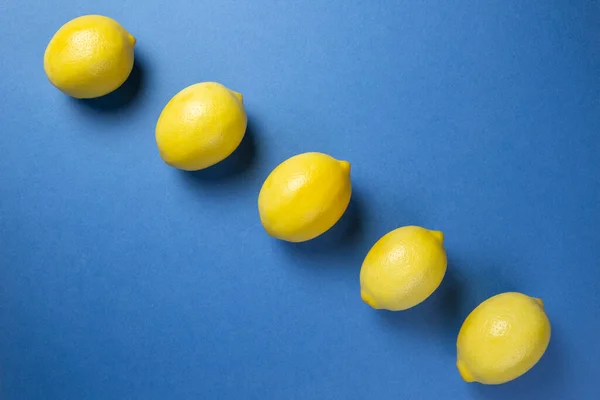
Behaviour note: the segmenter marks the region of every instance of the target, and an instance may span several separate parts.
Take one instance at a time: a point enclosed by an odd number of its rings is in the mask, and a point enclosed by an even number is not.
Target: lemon
[[[277,166],[266,179],[261,189],[258,200],[258,205],[261,222],[269,235],[290,242],[303,242],[314,238],[322,234],[332,227],[341,217],[349,204],[352,188],[350,177],[350,164],[345,161],[340,161],[326,154],[315,152],[311,152],[294,156]]]
[[[247,125],[247,116],[244,109],[242,95],[214,82],[204,82],[187,87],[174,96],[164,108],[158,120],[156,127],[156,139],[161,157],[169,165],[184,170],[200,170],[211,166],[221,161],[227,157],[236,149],[243,139]]]
[[[119,23],[108,17],[97,15],[86,15],[74,19],[68,22],[57,31],[50,41],[46,49],[44,57],[44,68],[48,78],[53,85],[63,92],[75,98],[92,98],[106,95],[121,86],[127,79],[133,67],[135,38],[124,29]]]
[[[445,274],[447,266],[447,260],[446,253],[443,247],[443,233],[438,231],[432,231],[416,226],[405,226],[397,229],[383,236],[369,251],[362,265],[360,273],[361,295],[364,302],[376,309],[385,309],[393,311],[404,310],[415,306],[427,299],[439,286]]]
[[[511,292],[497,295],[486,300],[473,310],[466,319],[459,333],[457,343],[457,367],[463,379],[468,382],[476,381],[485,384],[501,384],[512,380],[524,374],[538,362],[548,346],[551,334],[550,323],[541,300],[518,293]]]

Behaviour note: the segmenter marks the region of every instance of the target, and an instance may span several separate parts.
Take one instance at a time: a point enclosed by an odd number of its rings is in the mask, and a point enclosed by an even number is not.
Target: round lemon
[[[350,177],[350,164],[345,161],[340,161],[326,154],[315,152],[311,152],[294,156],[277,166],[267,178],[261,189],[258,200],[258,205],[261,222],[269,235],[279,239],[291,242],[303,242],[314,238],[322,234],[332,227],[341,217],[349,204],[352,188]]]
[[[74,19],[68,22],[57,31],[50,41],[46,49],[44,57],[44,67],[47,77],[53,85],[63,92],[75,98],[93,98],[105,95],[120,87],[127,79],[133,67],[135,38],[124,29],[119,23],[108,17],[97,15],[86,15]]]
[[[376,309],[385,309],[393,311],[405,310],[415,306],[427,299],[438,287],[442,281],[447,267],[447,257],[443,245],[443,233],[438,231],[432,231],[416,226],[409,226],[399,228],[383,236],[369,251],[362,265],[360,273],[361,296],[364,302]]]
[[[247,116],[244,109],[242,95],[214,82],[204,82],[187,87],[173,97],[162,111],[156,126],[156,139],[161,158],[169,165],[184,170],[200,170],[211,166],[228,157],[238,146],[244,137],[247,125]]]
[[[485,384],[501,384],[512,380],[524,374],[538,362],[548,346],[551,334],[550,323],[541,300],[518,293],[511,292],[497,295],[486,300],[473,310],[465,320],[458,336],[457,345],[457,367],[463,379],[468,382],[476,381]]]

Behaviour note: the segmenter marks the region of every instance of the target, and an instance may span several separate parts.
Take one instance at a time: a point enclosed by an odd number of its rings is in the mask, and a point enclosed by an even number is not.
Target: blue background
[[[3,400],[52,399],[600,399],[599,295],[600,223],[600,4],[592,1],[398,1],[386,0],[238,1],[6,0],[0,4],[0,241],[0,396]],[[455,340],[462,321],[477,304],[493,294],[515,290],[544,299],[553,327],[551,345],[540,363],[526,376],[498,388],[462,382],[455,367]],[[351,162],[355,192],[348,212],[334,229],[315,241],[294,246],[268,237],[260,225],[256,204],[259,188],[271,169],[288,157],[306,151],[321,151]],[[243,93],[250,120],[247,136],[232,157],[210,170],[188,174],[165,166],[158,155],[153,130],[161,109],[174,94],[192,83],[215,80]],[[115,18],[138,39],[135,70],[125,86],[105,98],[81,102],[63,95],[48,83],[43,70],[43,52],[53,33],[72,17],[95,12]],[[359,267],[370,246],[386,232],[409,223],[445,231],[449,270],[439,290],[428,301],[404,313],[376,312],[360,301]]]

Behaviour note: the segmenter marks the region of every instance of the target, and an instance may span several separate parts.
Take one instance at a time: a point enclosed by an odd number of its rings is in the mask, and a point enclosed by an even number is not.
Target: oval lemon
[[[383,236],[369,251],[363,263],[360,273],[361,297],[368,304],[374,308],[395,311],[404,310],[415,306],[427,299],[438,287],[443,279],[447,266],[447,259],[443,244],[443,233],[438,231],[432,231],[416,226],[408,226],[399,228]]]
[[[352,188],[350,177],[350,164],[345,161],[340,161],[326,154],[315,152],[311,152],[294,156],[277,166],[267,178],[261,189],[258,200],[258,205],[261,222],[268,234],[279,239],[292,242],[302,242],[315,238],[330,229],[341,217],[349,204]]]
[[[46,49],[44,57],[44,68],[48,78],[53,85],[63,92],[75,98],[93,98],[105,95],[120,87],[127,79],[133,67],[135,38],[130,34],[116,21],[108,17],[97,15],[86,15],[74,19],[68,22],[57,31],[50,41]]]
[[[247,125],[247,117],[243,104],[243,98],[241,94],[233,91],[216,82],[204,82],[187,87],[175,95],[164,108],[158,120],[156,127],[156,139],[161,158],[169,165],[184,170],[200,170],[211,166],[228,157],[239,145],[244,137]]]
[[[485,384],[501,384],[512,380],[524,374],[538,362],[544,353],[550,341],[551,327],[542,301],[519,293],[510,292],[493,296],[482,303],[471,312],[462,325],[457,340],[457,366],[463,379],[468,382],[476,381]]]

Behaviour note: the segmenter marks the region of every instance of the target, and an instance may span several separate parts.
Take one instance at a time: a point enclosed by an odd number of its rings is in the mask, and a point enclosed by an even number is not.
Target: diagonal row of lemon
[[[523,375],[539,361],[549,344],[551,328],[542,301],[519,293],[502,293],[486,300],[471,312],[464,322],[457,339],[457,366],[463,379],[488,384],[502,384]],[[258,197],[258,208],[261,222],[268,234],[279,239],[292,242],[308,241],[326,232],[341,218],[349,204],[352,192],[349,163],[318,152],[295,155],[276,167],[265,180]],[[242,95],[216,82],[204,82],[187,87],[175,95],[164,108],[156,125],[156,140],[161,157],[168,165],[187,171],[204,169],[218,163],[233,153],[243,139],[248,124]],[[97,15],[87,15],[70,20],[56,32],[47,47],[44,58],[44,68],[51,83],[66,94],[78,98],[92,98],[105,95],[115,90],[125,82],[133,67],[135,38],[113,19]],[[407,225],[388,233],[375,243],[366,256],[360,271],[361,298],[373,308],[395,311],[406,310],[423,302],[440,286],[446,272],[447,258],[443,244],[444,236],[442,232]]]

